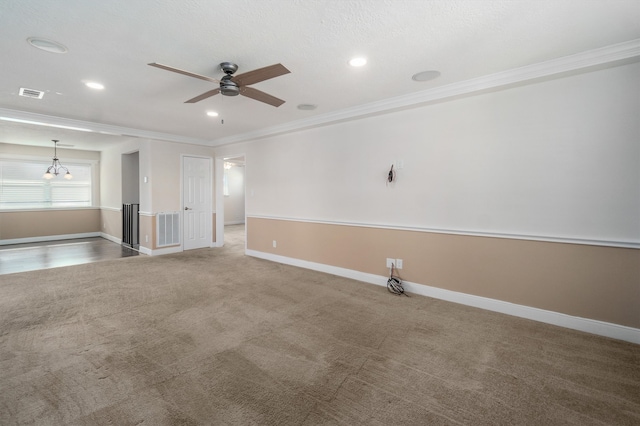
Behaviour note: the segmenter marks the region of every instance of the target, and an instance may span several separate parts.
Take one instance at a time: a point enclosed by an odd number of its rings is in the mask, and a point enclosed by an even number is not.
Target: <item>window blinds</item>
[[[90,164],[65,163],[73,175],[73,179],[69,180],[64,179],[62,174],[50,180],[44,179],[42,176],[51,162],[27,160],[0,159],[0,209],[58,208],[63,207],[88,207],[92,205],[92,168]]]

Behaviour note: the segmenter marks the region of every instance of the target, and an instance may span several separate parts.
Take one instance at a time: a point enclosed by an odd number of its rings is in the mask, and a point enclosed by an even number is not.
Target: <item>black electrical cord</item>
[[[404,295],[408,297],[403,287],[402,282],[399,276],[395,275],[395,267],[393,262],[391,268],[390,276],[387,282],[387,288],[390,293],[397,295]]]

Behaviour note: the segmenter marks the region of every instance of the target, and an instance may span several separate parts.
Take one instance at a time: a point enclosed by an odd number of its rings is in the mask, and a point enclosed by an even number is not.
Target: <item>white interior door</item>
[[[183,156],[183,196],[184,250],[208,247],[211,247],[212,225],[212,201],[211,178],[211,159],[205,158]]]

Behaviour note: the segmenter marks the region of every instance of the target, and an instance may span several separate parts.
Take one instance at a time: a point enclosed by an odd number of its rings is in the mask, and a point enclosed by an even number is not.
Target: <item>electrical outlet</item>
[[[394,263],[395,263],[395,259],[391,258],[386,258],[386,266],[387,268],[391,268]]]
[[[402,269],[403,267],[403,259],[396,259],[395,265],[396,269]]]
[[[149,240],[149,236],[147,235],[145,235],[145,242],[147,242],[148,244]]]
[[[273,240],[273,244],[272,242],[273,248],[275,248],[277,247],[277,243],[276,240]]]

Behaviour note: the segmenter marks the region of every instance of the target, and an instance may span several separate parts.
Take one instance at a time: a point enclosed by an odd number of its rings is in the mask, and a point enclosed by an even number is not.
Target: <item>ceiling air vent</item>
[[[19,95],[21,96],[38,99],[42,99],[44,95],[44,92],[32,89],[22,88],[20,88]]]

